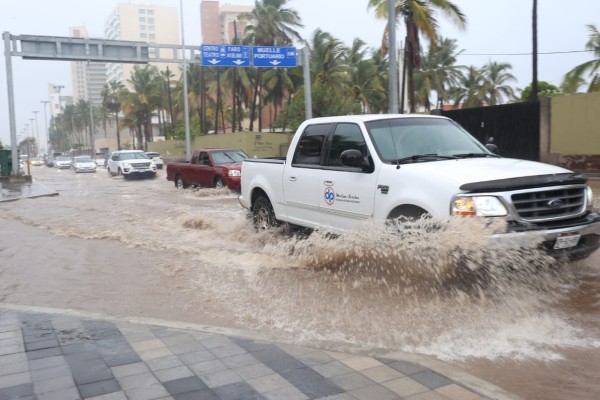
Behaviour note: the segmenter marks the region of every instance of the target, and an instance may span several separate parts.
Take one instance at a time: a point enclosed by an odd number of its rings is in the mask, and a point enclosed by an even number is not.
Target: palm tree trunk
[[[257,69],[257,74],[256,74],[254,87],[253,98],[251,106],[250,121],[250,125],[249,130],[253,132],[254,125],[254,121],[256,116],[256,112],[258,93],[259,81],[260,73],[261,75],[260,69]]]
[[[218,130],[219,108],[221,95],[220,86],[220,69],[221,68],[217,67],[217,92],[216,96],[215,113],[215,129],[214,133],[217,134]]]

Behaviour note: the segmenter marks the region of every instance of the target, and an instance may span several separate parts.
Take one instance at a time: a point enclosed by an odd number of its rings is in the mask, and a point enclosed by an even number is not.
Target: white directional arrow
[[[238,59],[234,61],[233,62],[233,63],[239,66],[240,65],[245,63],[245,61]]]
[[[208,62],[214,65],[220,63],[220,60],[216,59],[212,58],[214,59],[208,60]]]
[[[275,60],[271,61],[269,63],[274,66],[278,65],[282,62]]]

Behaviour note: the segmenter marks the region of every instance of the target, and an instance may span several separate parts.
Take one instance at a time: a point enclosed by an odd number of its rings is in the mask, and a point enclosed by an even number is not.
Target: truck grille
[[[569,217],[577,215],[584,211],[585,201],[585,188],[565,188],[559,189],[513,194],[511,198],[515,208],[522,219],[529,220],[550,219]]]
[[[146,169],[150,167],[150,162],[138,162],[136,163],[131,163],[132,168],[137,169]]]

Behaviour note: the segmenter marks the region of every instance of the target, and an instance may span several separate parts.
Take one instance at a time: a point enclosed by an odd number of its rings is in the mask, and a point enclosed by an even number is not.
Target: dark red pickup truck
[[[195,150],[189,162],[177,162],[167,163],[166,169],[167,175],[167,180],[174,182],[177,188],[182,189],[189,186],[210,187],[221,188],[226,187],[232,190],[240,190],[241,162],[249,156],[241,150],[237,149],[229,149],[207,148]]]

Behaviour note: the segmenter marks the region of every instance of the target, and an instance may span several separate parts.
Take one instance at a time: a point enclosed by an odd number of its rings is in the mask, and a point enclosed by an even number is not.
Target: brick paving
[[[283,400],[325,399],[332,400],[383,399],[444,400],[509,399],[516,398],[491,385],[483,391],[481,383],[476,390],[458,380],[416,363],[394,358],[368,356],[330,351],[234,335],[117,320],[87,318],[83,315],[71,315],[13,309],[4,305],[0,309],[0,400],[76,400],[80,399],[109,400],[193,399],[220,400],[254,399]]]

